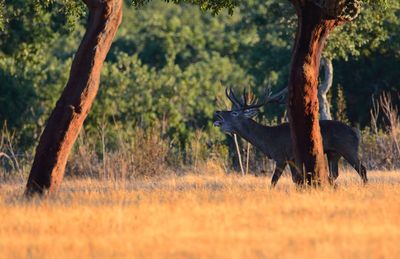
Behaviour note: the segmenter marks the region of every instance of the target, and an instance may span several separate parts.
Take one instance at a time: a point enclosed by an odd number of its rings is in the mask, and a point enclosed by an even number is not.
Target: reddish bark
[[[53,111],[41,136],[29,177],[26,188],[25,195],[30,196],[37,194],[53,193],[57,191],[62,181],[68,156],[86,117],[90,109],[99,87],[101,69],[114,37],[122,19],[122,0],[84,0],[89,10],[89,17],[86,31],[72,64],[69,79],[65,88]]]
[[[338,23],[338,21],[331,19],[326,19],[320,7],[318,7],[310,1],[292,0],[293,5],[295,6],[298,17],[298,26],[291,64],[291,71],[289,81],[289,118],[293,145],[297,168],[303,177],[304,183],[314,184],[328,183],[328,178],[327,167],[323,151],[322,139],[320,130],[318,113],[319,107],[317,93],[318,77],[321,53],[323,49],[326,38]]]

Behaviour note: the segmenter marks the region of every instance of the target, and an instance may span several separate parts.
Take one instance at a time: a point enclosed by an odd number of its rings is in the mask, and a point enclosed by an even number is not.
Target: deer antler
[[[251,95],[249,99],[249,95],[246,90],[246,89],[243,90],[242,99],[242,101],[239,101],[234,94],[232,90],[232,88],[226,88],[225,91],[227,97],[233,104],[236,109],[246,109],[259,108],[269,103],[274,103],[283,104],[284,102],[284,97],[288,90],[287,88],[282,89],[281,91],[275,94],[272,94],[272,92],[270,88],[266,88],[265,98],[264,102],[258,104],[257,102],[257,98],[253,95]]]
[[[272,94],[271,88],[267,88],[266,93],[265,101],[264,102],[265,104],[272,103],[284,104],[285,103],[284,98],[288,91],[288,88],[286,87],[279,92],[275,94]]]
[[[257,99],[254,94],[251,93],[251,91],[249,95],[246,91],[246,88],[244,88],[242,96],[243,103],[243,107],[242,108],[246,109],[255,105],[256,105],[257,101]]]
[[[272,103],[284,104],[285,102],[284,97],[288,91],[288,89],[286,88],[282,89],[282,90],[275,94],[272,94],[272,92],[270,88],[267,88],[266,90],[264,102],[257,104],[257,101],[255,97],[251,98],[250,103],[251,104],[246,104],[245,109],[255,108],[259,108],[267,104]],[[247,100],[247,95],[245,91],[243,96],[244,100]]]
[[[235,108],[240,109],[243,107],[243,104],[237,99],[232,90],[232,88],[229,88],[229,92],[227,87],[225,90],[225,93],[228,99],[231,101]]]

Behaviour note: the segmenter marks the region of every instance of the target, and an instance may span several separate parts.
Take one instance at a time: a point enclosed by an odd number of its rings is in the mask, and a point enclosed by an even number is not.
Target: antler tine
[[[234,94],[231,87],[230,89],[229,87],[229,92],[228,94],[228,89],[226,88],[225,92],[227,97],[233,104],[236,108],[240,109],[242,105],[238,100]]]
[[[248,96],[246,90],[246,88],[244,88],[243,91],[243,97],[242,95],[244,107],[247,107],[248,104],[247,103]]]
[[[255,95],[250,92],[247,92],[246,88],[244,88],[243,91],[242,100],[243,98],[243,104],[242,108],[245,109],[259,108],[263,106],[265,104],[263,103],[259,104],[257,103],[257,99]]]
[[[226,96],[230,101],[230,97],[228,92],[228,88],[226,86],[225,91]]]
[[[269,103],[273,103],[284,104],[284,97],[288,90],[285,88],[276,94],[272,94],[271,88],[269,87],[268,87],[265,92],[265,97],[264,102],[263,102],[259,104],[256,103],[256,98],[253,98],[251,102],[251,104],[247,105],[246,108],[259,108]]]
[[[249,100],[249,94],[246,90],[246,88],[243,89],[242,100],[242,102],[236,97],[231,87],[230,86],[229,91],[227,87],[225,90],[225,93],[228,99],[233,103],[234,107],[238,109],[242,109],[259,108],[269,103],[273,103],[284,104],[284,97],[288,90],[287,88],[282,89],[281,91],[273,95],[270,87],[266,88],[265,94],[265,98],[264,102],[260,103],[257,103],[257,99],[255,95],[250,95],[251,98]]]
[[[281,104],[285,104],[286,103],[285,100],[285,96],[286,96],[288,92],[288,88],[286,87],[279,92],[272,96],[272,98],[279,100],[279,101]]]
[[[256,105],[257,101],[257,99],[255,95],[251,92],[247,92],[246,89],[247,88],[244,88],[243,93],[243,99],[244,107],[246,108],[250,108]]]
[[[266,103],[270,98],[272,94],[272,92],[271,87],[267,87],[269,88],[266,88],[265,96],[266,100],[265,99]]]
[[[250,93],[249,104],[251,106],[255,105],[257,102],[258,101],[256,95],[254,93]]]
[[[232,96],[237,103],[239,108],[241,108],[245,106],[245,103],[240,101],[240,99],[235,96],[234,91],[233,92],[231,88],[231,92]]]
[[[284,104],[284,97],[288,91],[287,87],[275,94],[272,94],[272,92],[270,88],[267,88],[266,92],[265,103],[265,104],[269,103],[273,103]]]
[[[256,104],[257,102],[257,97],[253,94],[251,95],[250,104],[248,105],[252,105],[251,106]]]

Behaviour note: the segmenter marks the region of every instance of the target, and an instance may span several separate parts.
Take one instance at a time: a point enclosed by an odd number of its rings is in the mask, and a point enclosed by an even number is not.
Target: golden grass
[[[270,177],[263,178],[214,175],[169,176],[163,179],[122,182],[98,181],[92,179],[72,180],[66,179],[58,196],[42,202],[37,201],[27,203],[19,198],[23,190],[23,184],[0,184],[0,258],[206,258],[396,258],[400,258],[400,172],[370,172],[370,185],[362,187],[355,171],[340,175],[337,188],[319,190],[296,190],[288,177],[283,177],[274,191],[269,186]]]

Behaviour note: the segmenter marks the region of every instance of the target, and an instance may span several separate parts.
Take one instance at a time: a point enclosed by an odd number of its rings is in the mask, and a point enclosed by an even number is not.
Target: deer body
[[[247,105],[245,93],[242,104],[237,100],[231,91],[227,96],[233,103],[236,109],[231,111],[217,111],[215,114],[216,119],[213,125],[221,127],[224,132],[237,134],[252,144],[268,157],[276,162],[276,167],[271,182],[273,186],[277,183],[285,167],[289,164],[292,174],[293,181],[300,184],[302,177],[299,176],[295,167],[289,124],[285,123],[277,126],[267,126],[257,123],[251,118],[258,113],[259,105]],[[366,168],[362,165],[358,156],[359,141],[359,137],[356,131],[352,128],[341,122],[328,120],[321,120],[320,125],[323,142],[323,149],[327,156],[329,167],[329,177],[331,181],[335,180],[338,176],[338,161],[342,157],[350,163],[358,173],[365,184],[367,180]]]

